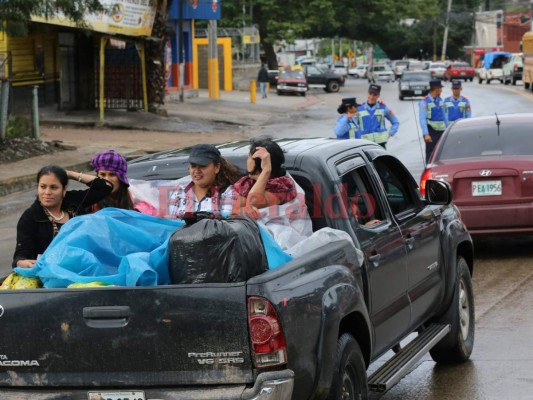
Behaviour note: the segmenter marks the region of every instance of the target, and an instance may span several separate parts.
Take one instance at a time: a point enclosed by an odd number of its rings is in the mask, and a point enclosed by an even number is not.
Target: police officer
[[[358,122],[359,128],[357,137],[375,142],[385,148],[389,137],[394,136],[398,130],[399,126],[399,120],[387,106],[382,101],[378,101],[380,94],[381,86],[373,83],[369,85],[367,101],[358,107]],[[385,119],[389,120],[391,127],[388,133],[385,123]]]
[[[358,129],[358,124],[356,116],[357,114],[357,108],[356,97],[352,98],[343,98],[341,104],[337,110],[340,115],[337,120],[336,126],[334,131],[337,138],[342,139],[356,138]]]
[[[442,82],[439,80],[430,80],[430,92],[419,104],[419,117],[423,135],[426,146],[426,163],[427,163],[435,146],[438,142],[442,134],[448,125],[448,122],[444,106],[444,102],[440,96],[442,91]]]
[[[452,95],[444,100],[445,108],[448,121],[450,123],[458,119],[465,118],[471,118],[471,110],[470,101],[465,97],[461,95],[462,87],[460,80],[452,80]]]

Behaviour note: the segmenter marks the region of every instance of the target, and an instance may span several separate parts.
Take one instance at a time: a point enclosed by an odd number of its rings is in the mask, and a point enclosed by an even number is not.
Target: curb
[[[0,197],[9,195],[16,192],[30,189],[36,185],[35,178],[36,180],[37,171],[35,173],[12,178],[0,180]],[[81,170],[86,171],[90,170],[90,162],[82,162],[84,163],[79,163],[62,167],[67,170]],[[0,206],[0,214],[2,213]]]

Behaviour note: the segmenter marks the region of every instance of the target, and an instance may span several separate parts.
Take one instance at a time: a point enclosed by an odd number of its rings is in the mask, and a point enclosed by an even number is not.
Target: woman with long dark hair
[[[106,180],[91,175],[66,170],[56,165],[51,165],[41,168],[37,175],[37,198],[31,206],[24,211],[17,224],[17,239],[12,267],[32,268],[38,257],[43,253],[64,224],[88,207],[109,195],[112,190],[112,185]],[[90,187],[84,190],[67,190],[69,179],[77,181]]]
[[[127,162],[124,157],[114,150],[105,150],[94,156],[91,162],[92,169],[96,172],[98,177],[109,181],[113,186],[113,190],[108,196],[91,206],[90,211],[95,212],[107,207],[112,207],[130,210],[134,210],[133,202],[129,190],[129,182],[127,176]]]

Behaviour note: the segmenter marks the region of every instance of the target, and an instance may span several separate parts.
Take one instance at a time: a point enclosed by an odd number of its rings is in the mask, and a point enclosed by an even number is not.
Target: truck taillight
[[[427,168],[423,173],[421,177],[420,184],[420,191],[423,197],[425,197],[426,182],[427,180],[432,178],[432,173],[431,168]]]
[[[287,363],[287,354],[285,341],[281,323],[273,306],[266,299],[258,297],[249,297],[248,303],[249,313],[249,324],[255,367],[260,368],[274,366]]]
[[[518,65],[516,64],[515,63],[513,68],[515,72],[516,71],[518,70]]]

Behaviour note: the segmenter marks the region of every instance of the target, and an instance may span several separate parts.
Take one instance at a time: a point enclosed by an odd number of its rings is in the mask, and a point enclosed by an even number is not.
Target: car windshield
[[[437,160],[444,160],[477,157],[518,156],[529,156],[533,155],[533,136],[530,125],[522,124],[514,124],[502,122],[499,129],[499,135],[496,123],[491,129],[485,125],[473,127],[462,127],[453,128],[446,137],[440,152],[437,157]]]
[[[433,69],[434,68],[445,68],[445,65],[443,64],[433,64],[429,67]]]
[[[453,65],[455,68],[470,68],[470,65],[466,63],[457,63]]]
[[[428,81],[430,80],[430,76],[429,74],[424,72],[416,73],[407,73],[405,71],[402,77],[402,81]]]
[[[373,71],[390,71],[390,68],[387,66],[374,66],[373,69]]]
[[[305,79],[305,77],[302,71],[283,71],[281,74],[280,78],[288,78],[295,79],[293,78],[300,79]]]

